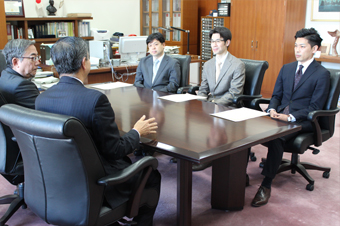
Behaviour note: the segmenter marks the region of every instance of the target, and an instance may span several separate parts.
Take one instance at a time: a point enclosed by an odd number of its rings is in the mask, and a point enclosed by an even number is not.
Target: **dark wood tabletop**
[[[248,156],[248,148],[300,130],[300,126],[289,123],[274,120],[267,116],[259,117],[239,122],[235,122],[214,117],[209,114],[235,109],[231,107],[220,106],[209,102],[194,100],[182,102],[175,102],[159,99],[160,96],[169,95],[168,93],[158,92],[148,89],[131,86],[127,87],[101,91],[107,95],[115,114],[116,123],[122,132],[128,132],[142,115],[149,117],[155,117],[158,124],[157,134],[141,139],[145,146],[161,153],[177,158],[177,225],[184,226],[191,226],[192,192],[192,163],[201,163],[212,161],[212,177],[211,202],[212,208],[226,210],[242,210],[244,205],[247,160]]]
[[[209,161],[237,150],[248,148],[256,144],[268,141],[278,136],[282,136],[289,133],[293,130],[299,130],[299,128],[293,124],[277,121],[265,116],[239,122],[235,122],[214,117],[209,114],[235,109],[234,108],[221,106],[208,102],[197,100],[187,101],[178,103],[160,99],[159,96],[170,95],[167,93],[154,91],[147,89],[131,87],[126,88],[107,90],[105,92],[109,99],[115,112],[116,120],[120,130],[127,132],[131,129],[136,121],[143,115],[150,117],[155,117],[158,125],[157,135],[146,137],[157,142],[149,143],[160,152],[194,162]]]

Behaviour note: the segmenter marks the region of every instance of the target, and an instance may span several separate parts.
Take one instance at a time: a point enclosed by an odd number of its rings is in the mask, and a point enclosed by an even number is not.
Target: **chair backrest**
[[[77,119],[73,117],[43,112],[26,108],[12,104],[7,104],[0,108],[0,120],[11,128],[18,142],[22,155],[25,168],[25,202],[33,212],[50,224],[63,225],[94,225],[100,213],[103,200],[104,187],[97,184],[97,180],[105,175],[104,169],[98,153],[88,132],[82,123]]]
[[[17,164],[21,161],[21,156],[18,144],[17,143],[14,139],[14,136],[10,128],[0,122],[0,173],[4,175],[9,175],[13,173],[15,173]],[[4,97],[0,91],[0,107],[1,107],[7,103]],[[16,181],[8,180],[11,183],[15,185],[17,184]],[[23,173],[22,169],[21,168],[21,172],[17,172],[17,173],[22,175]]]
[[[0,50],[0,76],[3,69],[4,70],[6,67],[6,63],[4,55],[2,54],[2,50]]]
[[[339,98],[340,90],[340,70],[331,69],[327,69],[330,71],[330,87],[328,96],[327,101],[324,107],[324,110],[332,110],[337,108]],[[320,117],[319,122],[321,129],[324,129],[329,130],[330,137],[333,136],[334,132],[335,124],[335,116],[330,116],[332,117]]]
[[[261,93],[261,89],[264,76],[265,72],[268,68],[268,62],[266,61],[253,60],[245,59],[240,59],[245,65],[245,73],[246,79],[245,77],[244,93],[242,94],[249,95],[258,95]]]
[[[167,55],[179,61],[181,72],[181,77],[179,87],[181,87],[188,86],[189,82],[189,76],[190,68],[191,56],[189,55]]]

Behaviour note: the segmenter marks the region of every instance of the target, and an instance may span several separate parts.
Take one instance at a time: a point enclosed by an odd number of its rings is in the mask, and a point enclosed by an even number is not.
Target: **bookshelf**
[[[23,32],[22,35],[24,39],[28,39],[28,29],[37,26],[41,25],[44,26],[48,23],[59,22],[64,22],[68,23],[69,22],[74,24],[74,26],[73,30],[74,36],[78,37],[80,35],[78,35],[80,27],[79,26],[79,22],[81,22],[85,20],[91,20],[94,18],[90,17],[53,17],[31,18],[22,18],[10,17],[6,17],[6,23],[10,23],[10,24],[22,29]],[[39,54],[40,54],[40,44],[45,43],[52,43],[56,42],[59,38],[35,38],[30,40],[35,40],[36,44],[35,45]],[[91,40],[94,38],[90,36],[86,36],[84,37],[80,37],[87,40]]]
[[[163,34],[166,40],[166,46],[180,46],[179,53],[184,55],[187,51],[187,33],[173,29],[172,33],[165,30],[159,29],[159,27],[168,28],[171,26],[190,31],[189,49],[190,54],[197,54],[197,40],[196,35],[198,31],[198,0],[140,0],[140,17],[141,15],[140,26],[141,35],[149,36],[152,33],[159,32]]]

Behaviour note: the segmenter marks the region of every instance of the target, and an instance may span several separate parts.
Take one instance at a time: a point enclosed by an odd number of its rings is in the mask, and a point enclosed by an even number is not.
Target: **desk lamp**
[[[189,44],[190,40],[189,42],[190,38],[190,30],[186,30],[179,28],[171,26],[169,27],[171,28],[158,27],[158,29],[164,30],[166,31],[173,32],[174,29],[175,30],[181,31],[187,33],[187,55],[189,55],[189,49],[190,45]],[[171,30],[172,28],[173,30]]]

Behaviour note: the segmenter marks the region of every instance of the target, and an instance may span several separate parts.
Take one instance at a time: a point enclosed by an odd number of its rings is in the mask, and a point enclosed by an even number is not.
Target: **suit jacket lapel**
[[[308,67],[305,72],[302,76],[294,91],[294,92],[301,87],[304,82],[316,71],[317,65],[318,63],[314,60]]]
[[[153,69],[153,57],[150,57],[146,62],[147,67],[149,72],[148,77],[148,79],[151,85],[152,85]]]
[[[294,67],[291,67],[290,71],[288,73],[287,83],[288,85],[288,90],[292,91],[290,93],[291,95],[293,92],[295,77],[296,70],[297,66],[297,62],[295,62]]]
[[[154,81],[154,83],[156,83],[156,79],[157,80],[164,69],[168,62],[168,56],[164,55],[164,56],[160,64],[157,72],[156,77]]]

